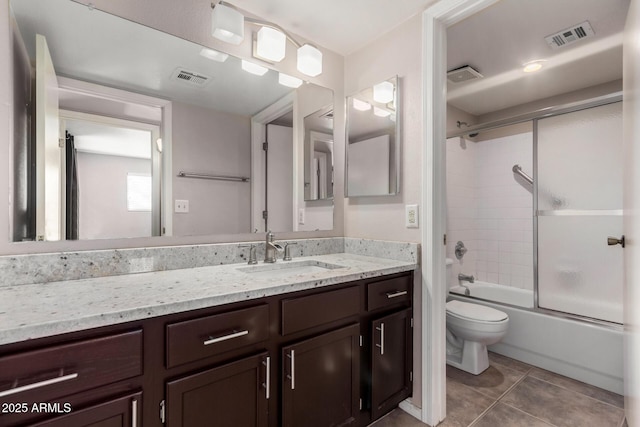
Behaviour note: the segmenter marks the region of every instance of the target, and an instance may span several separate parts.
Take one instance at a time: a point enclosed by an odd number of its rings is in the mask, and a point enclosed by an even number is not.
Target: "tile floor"
[[[490,352],[490,367],[480,375],[474,376],[447,365],[447,418],[437,427],[624,427],[623,397],[614,393],[561,376],[497,354]],[[374,427],[424,427],[428,426],[398,409],[372,425]]]

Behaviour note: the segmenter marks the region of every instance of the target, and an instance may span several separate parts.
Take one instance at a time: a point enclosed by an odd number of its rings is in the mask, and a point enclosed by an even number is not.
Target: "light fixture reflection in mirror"
[[[95,169],[81,159],[78,168],[79,195],[95,195],[99,201],[105,201],[109,192],[123,192],[114,199],[126,201],[126,173],[151,173],[153,197],[152,213],[131,209],[125,216],[152,216],[153,220],[135,231],[151,230],[144,235],[229,235],[250,233],[257,228],[252,221],[254,209],[260,217],[264,206],[254,203],[252,184],[264,192],[264,176],[253,171],[252,158],[262,161],[262,138],[255,127],[260,148],[256,149],[252,141],[256,117],[285,98],[308,93],[309,102],[305,103],[291,124],[295,144],[303,145],[303,118],[320,107],[333,103],[333,92],[291,76],[287,79],[272,71],[258,77],[241,71],[241,59],[227,55],[225,62],[219,62],[216,51],[103,12],[69,0],[11,0],[11,9],[17,19],[12,38],[24,41],[24,49],[13,55],[16,84],[23,84],[26,93],[31,90],[32,60],[35,64],[35,33],[45,36],[57,77],[60,111],[99,116],[96,120],[109,117],[159,128],[159,134],[148,139],[148,147],[152,154],[144,171],[128,170],[117,180],[110,175],[124,166],[139,161],[131,154],[99,153],[78,146],[79,157],[105,163],[108,158],[116,167],[101,168],[102,175],[93,180],[104,185],[100,191],[88,190],[87,172]],[[12,241],[36,241],[35,214],[38,210],[35,202],[33,156],[30,146],[35,138],[26,124],[35,117],[34,112],[22,110],[13,112],[25,125],[24,129],[14,129],[12,170],[21,172],[12,177]],[[80,201],[78,214],[80,229],[89,221],[94,225],[95,234],[79,234],[78,239],[133,237],[133,233],[117,230],[109,223],[130,224],[130,220],[116,216],[110,209],[117,204],[95,209]],[[322,205],[322,222],[314,222],[316,206],[307,206],[303,199],[303,174],[294,186],[294,194],[280,195],[308,212],[304,227],[292,221],[279,231],[325,230],[333,228],[333,204]],[[249,179],[225,180],[180,177],[180,171],[201,176],[244,177]],[[189,200],[189,212],[174,212],[174,200]],[[83,139],[87,128],[76,125],[71,133],[78,143]],[[78,124],[88,120],[88,116],[72,117]],[[269,188],[271,195],[278,195],[278,188]],[[161,209],[155,207],[160,199]],[[115,185],[121,179],[124,185]]]
[[[345,193],[348,197],[369,196],[381,196],[398,194],[400,187],[399,179],[400,169],[400,143],[399,112],[397,107],[399,103],[399,80],[397,76],[365,89],[347,98],[346,163]]]

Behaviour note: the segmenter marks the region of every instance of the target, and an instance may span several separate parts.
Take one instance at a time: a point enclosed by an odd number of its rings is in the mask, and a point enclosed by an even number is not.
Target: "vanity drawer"
[[[409,304],[412,297],[411,287],[412,275],[409,274],[389,279],[372,282],[367,285],[367,310],[370,311],[401,303]]]
[[[143,371],[143,361],[142,357],[143,337],[142,329],[130,332],[98,338],[11,355],[0,358],[0,402],[44,402],[141,375]]]
[[[337,320],[356,315],[359,313],[359,308],[360,294],[359,287],[355,286],[343,289],[325,292],[308,296],[282,300],[282,335],[287,335]]]
[[[257,306],[171,324],[166,327],[167,345],[167,367],[170,368],[264,341],[269,338],[269,312],[267,304]]]

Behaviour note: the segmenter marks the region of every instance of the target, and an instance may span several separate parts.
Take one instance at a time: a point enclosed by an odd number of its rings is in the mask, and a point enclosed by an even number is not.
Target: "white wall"
[[[217,175],[244,176],[251,177],[251,151],[250,118],[174,102],[172,107],[173,121],[172,129],[173,137],[173,172],[175,176],[181,171]],[[173,200],[189,200],[189,213],[175,213],[173,217],[173,232],[175,236],[196,235],[205,235],[225,233],[250,233],[250,183],[173,177]]]
[[[151,212],[130,212],[127,208],[127,173],[151,174],[151,160],[77,152],[79,197],[79,239],[98,239],[128,237],[139,237],[150,236],[152,227]]]
[[[422,80],[421,58],[422,54],[422,24],[421,15],[417,15],[362,49],[345,57],[345,94],[354,94],[367,87],[372,86],[395,75],[399,75],[401,100],[400,104],[401,160],[400,194],[393,196],[350,198],[346,200],[344,214],[344,236],[349,237],[357,237],[383,240],[421,242],[421,229],[409,229],[404,226],[405,204],[420,204],[422,179]],[[414,372],[413,394],[412,401],[418,407],[422,407],[422,339],[422,315],[420,303],[422,299],[421,274],[417,272],[414,283],[414,356],[413,360]],[[336,182],[336,198],[343,194],[342,182]],[[336,149],[339,156],[339,150],[344,150],[344,145],[337,145]]]
[[[447,257],[454,259],[453,273],[473,274],[476,279],[498,284],[533,290],[533,211],[532,188],[521,180],[516,178],[512,170],[513,165],[520,164],[524,172],[532,176],[532,136],[530,123],[481,133],[473,142],[469,139],[449,138],[447,146]],[[454,249],[458,240],[462,240],[469,251],[460,261],[455,258]]]
[[[406,204],[419,204],[421,183],[422,117],[421,32],[421,18],[417,15],[371,44],[345,58],[345,94],[352,94],[396,75],[400,77],[400,91],[401,163],[400,194],[396,196],[349,198],[345,207],[345,235],[349,237],[360,237],[385,240],[420,242],[420,229],[406,229],[404,218]]]

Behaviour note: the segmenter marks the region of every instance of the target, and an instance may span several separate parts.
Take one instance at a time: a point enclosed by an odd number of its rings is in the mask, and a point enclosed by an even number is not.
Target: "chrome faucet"
[[[475,279],[473,275],[467,275],[460,273],[458,275],[458,280],[461,281],[466,281],[470,283],[474,283]]]
[[[276,256],[277,252],[282,252],[284,251],[283,247],[279,244],[274,242],[275,236],[271,231],[268,231],[266,235],[265,246],[265,256],[264,263],[275,263],[277,259]]]

